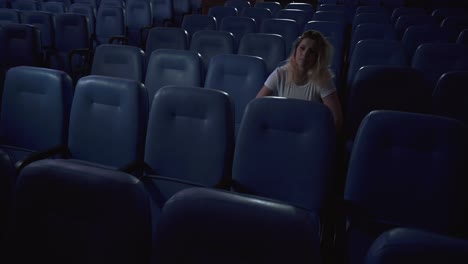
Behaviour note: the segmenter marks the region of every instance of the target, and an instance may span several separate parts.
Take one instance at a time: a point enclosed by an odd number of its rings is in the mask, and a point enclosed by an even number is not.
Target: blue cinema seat
[[[205,30],[200,30],[202,31],[195,32],[191,40],[190,46],[190,50],[199,53],[202,57],[204,65],[207,69],[211,58],[219,54],[233,54],[235,47],[235,42],[234,37],[232,33],[223,31]]]
[[[298,264],[313,263],[321,263],[318,221],[316,215],[289,205],[255,197],[243,196],[227,192],[198,188],[192,188],[178,193],[166,203],[158,225],[153,250],[152,263],[164,264],[173,263],[204,263],[208,264],[221,263],[294,263]],[[182,254],[175,254],[175,252],[185,252]]]
[[[287,58],[286,47],[284,38],[279,35],[275,34],[263,33],[253,33],[244,35],[239,45],[238,50],[238,54],[243,55],[256,56],[262,58],[265,63],[268,74],[274,71],[279,63]]]
[[[454,118],[468,124],[468,112],[466,108],[468,101],[468,92],[465,88],[464,84],[468,83],[468,71],[454,71],[452,72],[448,72],[443,74],[438,81],[433,94],[433,113],[436,114]]]
[[[185,50],[189,48],[188,42],[189,42],[188,38],[188,34],[186,30],[180,28],[160,27],[155,27],[150,30],[146,41],[146,45],[145,52],[149,58],[152,52],[158,49],[174,49]]]

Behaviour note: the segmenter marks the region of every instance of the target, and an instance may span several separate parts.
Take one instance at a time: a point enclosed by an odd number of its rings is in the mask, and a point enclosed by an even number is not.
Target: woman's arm
[[[338,132],[341,129],[343,116],[342,118],[342,111],[339,99],[336,91],[332,93],[323,98],[322,97],[323,104],[327,106],[331,111],[333,115],[334,119],[335,126]]]
[[[265,96],[269,96],[273,95],[273,91],[266,86],[263,86],[262,88],[257,95],[256,98],[264,97]]]

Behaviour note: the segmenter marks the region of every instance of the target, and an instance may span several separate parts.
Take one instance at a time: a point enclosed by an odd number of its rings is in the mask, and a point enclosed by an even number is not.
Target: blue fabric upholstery
[[[266,8],[250,7],[252,8],[245,8],[243,13],[242,16],[245,17],[249,17],[255,19],[256,24],[257,26],[257,30],[259,31],[263,22],[263,20],[267,19],[272,18],[272,14],[270,10]]]
[[[313,21],[325,21],[334,22],[342,24],[346,27],[350,20],[346,17],[346,13],[342,11],[318,11],[314,13],[313,17]]]
[[[463,45],[446,43],[430,43],[426,44],[421,44],[414,54],[412,61],[412,67],[421,71],[422,71],[427,82],[431,89],[434,89],[439,79],[444,73],[452,71],[463,71],[468,70],[468,47]]]
[[[344,25],[339,23],[326,21],[309,21],[304,28],[304,31],[312,30],[319,31],[324,37],[329,38],[333,38],[343,43],[342,45],[344,46],[345,40],[345,29]]]
[[[360,24],[369,23],[386,24],[390,24],[390,17],[388,14],[374,13],[363,13],[357,14],[357,12],[353,20],[352,27],[352,31],[354,31]]]
[[[65,263],[88,263],[93,264],[110,262],[115,263],[148,263],[150,251],[150,216],[148,198],[141,182],[137,179],[127,174],[69,163],[59,160],[43,160],[30,165],[20,174],[14,195],[15,203],[13,214],[14,221],[7,241],[11,261],[6,263],[28,263],[38,261],[54,264]]]
[[[347,81],[348,88],[351,85],[357,72],[362,66],[375,65],[398,66],[407,66],[409,63],[404,51],[402,43],[398,41],[368,39],[359,41],[356,45],[350,60],[350,65],[348,70]]]
[[[345,12],[345,8],[347,8],[343,5],[338,5],[335,3],[322,3],[317,7],[317,11],[326,11],[341,12]],[[336,0],[332,0],[335,1],[336,3]],[[323,2],[322,0],[321,2]]]
[[[11,4],[13,9],[15,9],[21,11],[37,11],[41,10],[41,3],[37,1],[29,0],[16,0],[18,1],[13,1]]]
[[[313,5],[308,3],[301,3],[294,2],[287,4],[284,9],[296,9],[304,11],[307,13],[311,14],[315,12],[315,9]]]
[[[188,16],[191,12],[191,0],[180,0],[176,1],[171,1],[173,6],[173,20],[177,26],[181,25],[181,23],[185,17],[186,16]]]
[[[468,148],[467,129],[461,122],[443,117],[403,112],[385,111],[376,111],[370,113],[363,121],[358,132],[349,165],[344,197],[348,204],[348,248],[347,253],[351,263],[361,263],[370,245],[382,232],[391,227],[411,227],[456,234],[466,229],[466,216],[465,212],[467,196],[466,189],[468,168],[465,160]]]
[[[70,123],[68,143],[70,158],[104,165],[116,168],[125,166],[142,158],[148,112],[148,105],[147,92],[143,85],[136,81],[110,77],[98,76],[89,76],[80,79],[76,86],[70,117]]]
[[[88,29],[88,20],[84,15],[67,13],[69,14],[61,14],[55,16],[55,52],[51,55],[50,62],[51,68],[62,70],[70,74],[72,70],[70,66],[74,66],[80,63],[75,58],[71,64],[67,55],[73,50],[80,49],[89,49],[90,45]]]
[[[427,87],[423,77],[422,73],[409,67],[387,66],[363,66],[357,73],[353,83],[349,90],[347,105],[345,124],[345,132],[347,140],[348,153],[351,151],[353,141],[361,122],[367,114],[374,110],[393,110],[424,113],[428,113],[430,110],[432,90]]]
[[[397,8],[392,12],[391,19],[391,23],[394,24],[395,24],[398,18],[402,15],[427,15],[427,11],[424,8],[420,7],[409,7],[403,6]]]
[[[387,23],[383,24],[375,23],[364,23],[357,25],[354,31],[353,31],[348,54],[352,54],[353,50],[356,45],[360,40],[369,39],[392,40],[397,40],[395,31],[392,24]]]
[[[158,49],[176,49],[183,50],[188,49],[188,34],[186,30],[179,28],[171,28],[167,27],[165,28],[161,27],[157,27],[151,29],[148,35],[145,52],[148,58],[150,57],[152,52]]]
[[[468,83],[468,71],[458,71],[454,72],[448,72],[442,75],[439,80],[433,94],[433,110],[435,114],[441,115],[454,118],[468,124],[468,113],[466,106],[468,103],[468,91],[464,88],[464,84]]]
[[[285,56],[288,56],[291,52],[292,47],[294,42],[299,37],[304,26],[299,26],[294,20],[290,19],[285,19],[275,18],[273,19],[265,19],[262,24],[260,31],[262,33],[277,34],[283,37],[285,45]]]
[[[233,54],[235,45],[234,37],[232,33],[223,31],[202,30],[195,33],[192,37],[190,46],[190,50],[194,51],[200,54],[204,63],[205,68],[208,68],[209,63],[211,58],[219,54]]]
[[[47,48],[54,47],[55,42],[54,17],[51,13],[35,11],[29,12],[22,12],[22,20],[24,24],[28,24],[36,26],[40,31],[41,42],[42,48]]]
[[[176,194],[165,206],[156,232],[155,245],[153,249],[153,263],[179,263],[183,264],[188,263],[244,263],[248,264],[261,263],[320,263],[321,259],[319,251],[318,219],[315,215],[303,210],[287,205],[266,200],[220,191],[197,188],[192,188]],[[174,254],[174,252],[184,252],[184,254]]]
[[[238,14],[242,14],[244,9],[247,8],[251,7],[251,6],[250,2],[243,0],[227,0],[226,2],[225,0],[224,6],[234,7],[237,9],[238,13]]]
[[[267,73],[266,66],[263,60],[257,57],[241,55],[234,55],[224,54],[212,58],[207,74],[204,87],[223,91],[228,93],[234,101],[236,130],[237,131],[243,116],[245,108],[250,101],[255,98],[259,91],[262,87],[267,77]]]
[[[303,28],[304,28],[305,24],[311,20],[312,20],[313,12],[307,12],[302,10],[296,9],[282,9],[277,12],[275,16],[276,18],[285,19],[290,19],[295,21],[300,32]]]
[[[65,13],[67,8],[68,8],[64,3],[56,2],[44,2],[42,5],[42,9],[40,10],[47,12],[55,14],[60,14]]]
[[[437,26],[437,24],[435,18],[429,15],[422,14],[420,15],[416,14],[418,15],[402,15],[396,20],[395,25],[395,30],[398,38],[401,39],[406,29],[410,27],[410,26],[421,25],[430,25]]]
[[[417,26],[412,26],[408,27],[403,35],[402,40],[401,40],[403,44],[408,58],[412,58],[416,50],[421,44],[430,43],[450,43],[450,34],[439,27],[435,25],[419,25]]]
[[[227,180],[230,174],[233,148],[233,117],[231,101],[228,95],[224,92],[196,87],[178,86],[167,86],[160,89],[154,98],[151,109],[148,127],[145,150],[145,161],[152,171],[148,173],[151,177],[148,181],[148,187],[159,208],[178,190],[192,186],[200,186],[213,187]]]
[[[302,100],[279,98],[260,98],[252,101],[247,107],[237,138],[233,169],[234,190],[279,200],[309,210],[314,210],[323,208],[329,197],[334,177],[336,134],[331,113],[327,107],[319,103]]]
[[[251,33],[255,33],[257,32],[256,23],[254,19],[246,17],[234,17],[230,16],[232,17],[227,17],[223,19],[219,28],[220,31],[225,31],[230,32],[234,35],[235,41],[236,47],[235,45],[235,50],[237,50],[239,44],[242,38],[245,34]]]
[[[2,110],[0,117],[0,139],[4,149],[7,146],[11,147],[9,153],[14,163],[23,159],[29,152],[44,151],[65,143],[68,126],[68,121],[72,96],[72,85],[70,77],[63,72],[48,69],[22,66],[10,69],[7,73],[3,94]]]
[[[72,4],[69,8],[69,13],[80,14],[85,15],[88,19],[88,31],[90,38],[95,32],[95,23],[96,25],[95,16],[95,9],[96,8],[91,5],[87,4],[83,4],[75,2],[75,4]]]
[[[253,33],[249,34],[246,34],[242,39],[239,45],[238,54],[243,55],[257,56],[263,59],[265,63],[268,74],[269,73],[273,72],[278,64],[280,62],[286,59],[285,44],[284,38],[279,35],[275,34],[265,33]]]
[[[237,9],[233,7],[221,6],[214,6],[210,8],[209,7],[208,15],[214,17],[216,20],[217,27],[219,28],[224,18],[230,16],[236,16],[239,14],[238,13]]]
[[[190,42],[191,41],[192,35],[196,32],[202,30],[216,30],[217,28],[217,22],[215,18],[211,16],[203,15],[188,15],[184,17],[182,21],[181,28],[185,29],[188,34]]]
[[[256,2],[254,6],[254,7],[259,8],[265,8],[269,9],[273,17],[275,15],[277,11],[278,11],[282,8],[280,3],[278,2]]]
[[[1,25],[9,23],[20,23],[20,15],[18,10],[12,9],[1,8],[0,11],[0,23]]]
[[[197,53],[192,51],[163,49],[160,49],[153,52],[149,60],[145,82],[146,87],[148,91],[149,103],[151,104],[155,95],[161,87],[169,85],[190,86],[202,86],[203,82],[203,65],[201,56]]]
[[[2,70],[17,66],[42,66],[43,61],[42,58],[42,51],[40,34],[40,30],[36,27],[31,25],[10,23],[2,25],[2,29],[0,32],[0,48],[4,54],[0,66],[0,70]]]
[[[154,23],[158,26],[164,26],[166,22],[167,21],[171,21],[173,18],[173,1],[171,0],[151,0],[151,1],[153,8],[153,19]]]
[[[141,30],[152,26],[152,20],[151,5],[149,2],[141,1],[128,1],[126,7],[126,22],[127,30],[128,44],[134,46],[141,47],[146,35]]]
[[[143,82],[145,75],[145,53],[140,48],[136,47],[120,45],[105,44],[97,47],[95,51],[91,72],[91,74],[129,79],[138,81],[139,82]]]
[[[403,263],[424,263],[428,264],[445,263],[466,263],[468,260],[468,240],[446,236],[439,234],[414,229],[404,228],[397,228],[386,232],[378,237],[368,252],[365,264],[380,264]]]
[[[456,40],[460,32],[465,29],[468,28],[468,18],[465,16],[454,16],[452,17],[448,17],[443,20],[441,24],[441,28],[446,31],[450,33],[451,37],[451,40],[454,41]]]
[[[387,9],[378,4],[376,5],[366,5],[358,6],[356,9],[355,16],[362,13],[376,13],[381,14],[385,16],[389,16],[391,14],[389,14]]]
[[[113,6],[102,6],[97,10],[96,21],[95,36],[94,41],[95,41],[94,45],[98,46],[102,44],[109,44],[110,38],[117,36],[125,36],[125,23],[124,11],[122,8]]]

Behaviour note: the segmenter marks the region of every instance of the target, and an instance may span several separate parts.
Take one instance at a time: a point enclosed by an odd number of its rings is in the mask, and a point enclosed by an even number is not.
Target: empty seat
[[[320,32],[324,37],[329,38],[333,38],[343,43],[343,47],[344,46],[345,40],[345,29],[344,25],[339,23],[326,21],[309,21],[304,28],[304,31],[307,31],[312,30]]]
[[[325,208],[331,197],[334,179],[336,134],[332,115],[328,108],[320,103],[296,99],[274,98],[262,98],[254,100],[248,104],[237,137],[233,167],[233,190],[281,201],[311,211]]]
[[[452,16],[444,19],[441,24],[441,28],[446,31],[451,35],[451,39],[452,41],[456,41],[461,31],[468,28],[468,17],[464,16]]]
[[[345,6],[343,5],[331,4],[327,4],[323,3],[325,4],[321,4],[317,7],[317,11],[332,11],[345,12]]]
[[[406,29],[405,33],[403,35],[401,42],[403,43],[407,57],[410,59],[412,58],[416,50],[421,44],[430,43],[450,43],[450,34],[437,26],[431,25],[419,25],[417,26],[412,26]]]
[[[391,19],[391,23],[394,24],[395,24],[398,18],[402,15],[427,15],[427,11],[424,8],[420,7],[411,7],[401,6],[403,7],[394,8],[396,9],[392,12]]]
[[[221,260],[226,263],[285,263],[289,262],[298,264],[311,263],[317,263],[321,262],[318,227],[319,221],[315,215],[301,209],[277,202],[220,191],[197,188],[193,188],[179,193],[167,202],[160,220],[156,234],[153,250],[154,263],[166,264],[175,262],[183,264],[195,262],[212,263],[217,263]],[[185,254],[172,254],[179,251]]]
[[[69,6],[69,13],[80,14],[84,15],[87,17],[88,21],[88,32],[90,37],[94,36],[95,30],[95,26],[96,22],[95,15],[95,7],[91,6],[92,5],[76,3]]]
[[[80,79],[76,86],[71,110],[67,149],[64,157],[68,163],[77,163],[94,167],[100,167],[113,170],[124,169],[133,164],[142,160],[146,126],[148,115],[148,101],[146,89],[138,81],[104,76],[88,76]]]
[[[379,5],[361,5],[363,6],[358,6],[356,9],[355,16],[359,15],[357,14],[368,13],[377,13],[385,16],[389,16],[388,11],[387,9]]]
[[[278,11],[282,8],[280,3],[278,2],[256,2],[254,6],[254,7],[259,8],[265,8],[269,9],[273,17],[275,15],[277,11]]]
[[[147,39],[145,52],[149,58],[152,52],[158,49],[174,49],[183,50],[188,49],[188,34],[186,30],[179,28],[159,27],[155,27],[150,30]]]
[[[263,20],[267,19],[272,18],[272,14],[270,10],[266,8],[263,8],[253,7],[251,8],[245,8],[243,13],[242,16],[247,17],[253,18],[255,21],[257,26],[257,30],[260,30]]]
[[[185,16],[189,16],[191,12],[192,7],[191,2],[191,0],[179,0],[177,1],[170,1],[174,3],[172,3],[172,7],[173,19],[172,19],[176,26],[180,26]]]
[[[156,26],[160,26],[164,27],[168,23],[172,21],[173,19],[173,1],[171,0],[151,0],[152,5],[153,9],[152,8],[153,14],[153,22],[154,22]]]
[[[314,13],[313,18],[314,21],[323,21],[336,22],[341,24],[346,27],[348,23],[349,24],[348,19],[345,12],[339,11],[318,11]]]
[[[244,0],[227,0],[229,1],[225,1],[224,6],[235,7],[240,15],[241,13],[242,15],[244,8],[252,7],[251,6],[250,2]]]
[[[295,21],[296,22],[299,29],[303,29],[306,23],[312,20],[313,13],[312,13],[297,9],[282,9],[277,12],[275,16],[276,18],[285,19],[290,19]]]
[[[194,33],[190,45],[190,50],[197,52],[201,55],[204,63],[205,68],[208,68],[209,63],[212,57],[219,54],[234,54],[235,43],[233,34],[229,32],[221,31],[206,30],[202,30]]]
[[[390,18],[387,14],[373,13],[359,13],[361,14],[356,14],[356,15],[353,20],[352,29],[353,32],[360,24],[367,23],[388,24],[390,24]]]
[[[466,239],[414,229],[408,228],[395,228],[384,233],[377,238],[367,253],[366,264],[401,263],[425,263],[429,264],[442,263],[463,263],[468,261],[468,242]]]
[[[260,29],[260,33],[277,34],[283,37],[285,44],[285,54],[288,55],[291,53],[293,44],[301,34],[301,31],[303,27],[299,27],[297,23],[290,19],[281,19],[275,18],[273,19],[268,19],[264,20]]]
[[[465,160],[467,148],[466,127],[459,121],[442,117],[404,112],[384,111],[376,111],[369,114],[361,123],[350,160],[344,196],[346,202],[348,226],[346,235],[347,247],[346,253],[351,263],[362,263],[369,247],[382,232],[394,227],[411,227],[449,234],[457,234],[466,229],[466,192],[465,188],[467,167]]]
[[[287,4],[284,9],[298,9],[306,12],[310,14],[314,13],[315,11],[315,9],[313,5],[308,3],[303,3],[297,2],[299,3],[293,2],[288,4]]]
[[[152,19],[151,6],[149,2],[141,1],[128,1],[126,7],[126,22],[127,32],[128,44],[133,46],[142,47],[145,42],[147,34],[146,30],[150,28],[153,24]]]
[[[122,38],[126,35],[125,24],[124,11],[122,8],[113,6],[100,6],[97,12],[96,19],[96,26],[94,40],[94,46],[98,46],[102,44],[108,44],[112,42],[114,38]]]
[[[345,121],[345,129],[346,145],[348,153],[350,153],[358,129],[361,122],[367,114],[374,110],[394,110],[411,112],[428,113],[430,110],[432,91],[426,85],[422,73],[415,69],[409,67],[391,66],[364,66],[359,69],[348,92],[346,116]]]
[[[151,241],[151,222],[148,197],[140,181],[131,175],[103,169],[93,168],[66,163],[62,161],[47,161],[36,162],[28,167],[20,177],[14,193],[15,205],[13,209],[13,216],[15,220],[10,229],[8,240],[8,252],[11,262],[18,263],[27,263],[33,261],[45,261],[52,264],[67,263],[102,263],[108,261],[115,263],[128,263],[132,262],[145,263],[149,262],[149,245]],[[28,250],[29,254],[23,254],[24,250]]]
[[[1,8],[0,11],[0,23],[1,25],[9,23],[20,23],[20,14],[18,10],[12,9]]]
[[[466,10],[462,8],[458,8],[452,7],[453,8],[447,7],[445,8],[438,8],[433,10],[431,14],[434,18],[435,17],[438,23],[442,22],[444,19],[450,16],[464,16],[468,15],[468,14]]]
[[[41,3],[37,1],[29,0],[16,0],[11,3],[12,8],[17,10],[24,11],[37,11],[41,10]]]
[[[396,33],[392,25],[388,23],[381,24],[377,23],[364,23],[358,25],[353,32],[349,48],[348,54],[352,55],[355,45],[361,40],[369,39],[390,40],[396,40]]]
[[[385,40],[378,40],[368,39],[359,41],[356,45],[350,60],[350,64],[347,75],[347,83],[348,87],[351,85],[357,72],[362,66],[373,65],[402,66],[407,66],[409,63],[404,51],[403,45],[399,41]]]
[[[468,112],[465,107],[468,100],[468,93],[464,86],[464,85],[468,80],[468,71],[456,71],[452,72],[447,72],[440,77],[435,88],[433,95],[433,110],[435,114],[441,115],[454,118],[468,124]]]
[[[411,26],[420,25],[431,25],[436,26],[437,24],[435,18],[431,16],[427,15],[401,15],[397,20],[395,23],[395,30],[398,38],[401,39],[403,35],[407,28]]]
[[[144,160],[147,168],[145,172],[144,180],[154,205],[153,209],[156,214],[168,199],[178,191],[189,187],[198,186],[211,188],[226,185],[230,177],[230,173],[234,138],[233,117],[231,101],[227,94],[220,91],[198,87],[176,86],[167,86],[160,89],[153,99],[148,125]]]
[[[203,30],[216,30],[217,28],[217,23],[215,18],[211,16],[203,15],[188,15],[183,18],[182,22],[181,27],[187,31],[189,37],[189,41],[190,41],[193,34],[198,31]]]
[[[66,12],[66,8],[67,8],[64,3],[56,2],[44,2],[42,5],[42,11],[49,12],[55,14],[62,14]]]
[[[422,71],[427,82],[431,90],[434,89],[439,79],[444,73],[452,71],[464,71],[468,70],[468,47],[463,45],[447,43],[427,43],[419,46],[414,55],[412,61],[412,67]]]
[[[267,77],[267,71],[265,63],[263,60],[257,57],[241,55],[224,54],[213,57],[210,63],[210,66],[207,73],[204,87],[206,88],[217,89],[228,93],[231,97],[234,103],[235,109],[235,115],[236,131],[237,131],[243,116],[246,105],[253,99],[254,99],[263,85]]]
[[[266,68],[268,73],[272,73],[280,62],[286,59],[285,46],[285,42],[283,38],[279,35],[275,34],[257,33],[252,33],[250,34],[246,34],[242,39],[239,45],[238,54],[244,55],[257,56],[261,58],[265,61]]]
[[[208,12],[208,15],[213,17],[216,19],[217,27],[219,28],[224,18],[230,16],[236,16],[239,14],[238,13],[237,9],[233,7],[223,6],[214,6],[210,8]]]
[[[189,86],[201,87],[203,83],[203,74],[204,74],[202,58],[198,53],[192,51],[180,50],[158,49],[151,54],[147,68],[145,83],[145,85],[148,91],[149,103],[151,105],[153,98],[160,88],[168,85]]]
[[[226,31],[231,33],[234,35],[235,43],[235,50],[237,50],[239,44],[242,38],[245,34],[252,33],[256,33],[257,31],[256,23],[254,19],[246,17],[226,17],[222,22],[219,28],[220,31]]]
[[[54,20],[53,14],[47,12],[33,11],[23,12],[22,17],[22,22],[25,24],[35,25],[34,26],[40,29],[41,45],[44,50],[45,49],[54,47],[55,43],[55,39]]]
[[[129,46],[106,44],[97,47],[94,56],[91,72],[92,75],[98,75],[122,78],[135,80],[139,82],[143,82],[145,75],[145,53],[140,48]]]

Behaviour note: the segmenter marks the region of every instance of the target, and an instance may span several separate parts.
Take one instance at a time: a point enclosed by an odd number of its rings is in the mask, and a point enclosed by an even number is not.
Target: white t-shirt
[[[322,102],[322,98],[326,97],[336,91],[336,88],[331,78],[324,87],[319,86],[313,82],[309,82],[304,85],[297,85],[293,82],[287,82],[288,76],[287,66],[282,66],[274,70],[266,80],[264,85],[268,88],[273,91],[274,95],[282,97],[292,98],[313,101]]]

